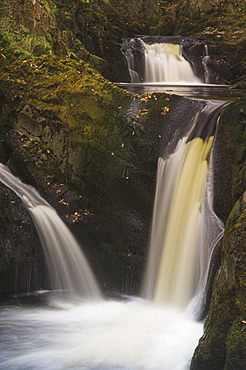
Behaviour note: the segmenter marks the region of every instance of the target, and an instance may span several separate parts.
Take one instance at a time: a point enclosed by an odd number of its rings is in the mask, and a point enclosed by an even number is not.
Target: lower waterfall
[[[211,150],[219,113],[223,103],[207,102],[203,111],[195,118],[192,129],[178,144],[174,152],[165,158],[159,158],[158,174],[149,258],[142,297],[124,297],[120,300],[99,299],[101,294],[79,247],[56,213],[36,191],[13,176],[5,166],[0,166],[0,181],[15,191],[27,206],[37,228],[47,259],[52,262],[50,273],[55,289],[70,290],[84,298],[84,302],[74,300],[68,301],[60,300],[58,292],[37,291],[29,294],[42,302],[41,306],[33,304],[29,305],[25,302],[26,297],[18,297],[18,305],[6,302],[0,308],[0,366],[2,370],[58,370],[188,370],[194,349],[203,332],[203,323],[195,321],[194,316],[202,301],[211,252],[223,233],[223,227],[212,211],[212,193]],[[211,237],[207,238],[207,227],[216,224]],[[199,297],[197,302],[189,309],[195,297]]]

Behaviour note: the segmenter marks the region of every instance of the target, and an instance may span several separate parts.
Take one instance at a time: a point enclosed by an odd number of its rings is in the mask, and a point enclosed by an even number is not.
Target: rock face
[[[128,151],[132,150],[127,145],[128,137],[124,141],[126,147],[122,149],[123,134],[127,136],[127,130],[131,139],[132,129],[123,118],[121,111],[131,102],[131,98],[124,91],[117,88],[83,63],[55,57],[43,57],[24,63],[17,63],[13,69],[5,69],[6,74],[1,75],[1,102],[1,120],[2,124],[1,137],[1,162],[7,162],[14,174],[21,177],[23,181],[35,186],[60,212],[80,234],[80,239],[88,245],[93,244],[93,249],[99,240],[99,247],[93,258],[100,265],[100,258],[96,256],[100,249],[107,259],[113,263],[108,254],[115,254],[118,261],[118,254],[108,239],[107,224],[107,219],[111,219],[108,214],[109,210],[97,217],[97,213],[112,201],[107,193],[107,188],[111,187],[110,183],[114,177],[119,178],[123,183],[127,182],[125,178],[130,165]],[[15,290],[19,291],[29,291],[28,286],[19,285]],[[129,224],[134,216],[129,213],[123,217],[129,218]],[[127,257],[128,253],[125,245],[121,246]],[[10,272],[8,265],[5,258],[5,269]],[[121,227],[121,220],[114,223]],[[11,252],[15,254],[15,243]],[[116,262],[113,269],[118,270]],[[122,276],[118,278],[122,284]],[[137,223],[132,229],[138,228]],[[101,234],[106,234],[106,240]],[[8,79],[12,75],[12,82]],[[81,233],[79,229],[82,223]],[[3,286],[3,292],[7,292]]]

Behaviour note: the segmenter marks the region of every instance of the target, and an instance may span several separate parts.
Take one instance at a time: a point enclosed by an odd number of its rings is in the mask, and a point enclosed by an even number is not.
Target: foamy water
[[[103,301],[83,303],[76,305],[61,303],[56,303],[43,308],[11,307],[1,308],[0,313],[0,368],[4,370],[69,369],[98,369],[111,370],[115,369],[134,370],[181,370],[188,369],[190,360],[199,338],[202,334],[202,324],[194,321],[185,314],[171,307],[159,306],[144,300],[135,298],[125,301]]]
[[[186,83],[202,83],[195,75],[190,64],[182,55],[182,51],[181,46],[177,44],[161,43],[148,44],[142,41],[145,51],[145,69],[144,82],[153,82]]]

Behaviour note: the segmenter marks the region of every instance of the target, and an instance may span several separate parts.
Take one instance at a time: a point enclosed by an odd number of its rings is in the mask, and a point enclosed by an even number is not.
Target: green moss
[[[105,79],[85,62],[80,62],[66,58],[61,58],[51,55],[16,63],[4,68],[0,77],[3,95],[6,101],[14,100],[12,108],[18,110],[18,123],[13,121],[13,127],[33,139],[41,137],[44,143],[53,154],[60,170],[65,174],[66,178],[80,185],[88,175],[91,179],[98,174],[97,182],[103,181],[103,166],[109,169],[109,176],[113,176],[116,170],[117,176],[121,176],[124,164],[122,158],[126,161],[130,160],[131,149],[127,143],[128,139],[124,139],[124,148],[122,148],[123,137],[128,129],[126,118],[122,114],[131,101],[131,95]],[[1,121],[2,125],[8,124],[11,112],[6,111],[5,118]],[[22,96],[21,106],[19,98],[15,101],[14,96]]]
[[[233,89],[246,89],[246,75],[244,75],[240,81],[235,83],[235,84],[230,87]],[[243,68],[246,69],[246,63],[243,63]]]
[[[8,18],[0,19],[0,31],[1,29],[0,38],[0,51],[1,49],[0,58],[0,66],[7,65],[11,61],[12,61],[16,58],[25,59],[23,58],[31,57],[30,43],[27,42],[28,39],[30,39],[30,32],[24,27],[20,27],[15,21],[12,17]]]

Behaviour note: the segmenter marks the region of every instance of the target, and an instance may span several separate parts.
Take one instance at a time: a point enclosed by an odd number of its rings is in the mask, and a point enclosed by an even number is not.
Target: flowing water
[[[183,370],[188,369],[193,352],[203,331],[203,323],[197,322],[194,318],[203,298],[210,258],[213,249],[223,234],[223,226],[212,211],[212,144],[216,129],[217,121],[222,103],[208,102],[203,112],[194,120],[192,129],[178,144],[175,150],[166,157],[159,159],[155,203],[153,218],[150,250],[142,298],[136,297],[122,297],[117,300],[108,300],[102,297],[90,268],[80,248],[57,214],[41,196],[32,188],[13,176],[5,166],[0,166],[0,180],[14,191],[21,198],[28,208],[36,226],[47,260],[52,284],[58,292],[34,292],[5,303],[0,307],[0,368],[4,370],[69,370],[93,370]],[[171,73],[170,81],[186,81],[190,79],[192,70],[182,58],[179,46],[148,45],[146,49],[146,80],[161,80],[167,76],[167,71],[161,71],[162,58],[171,62],[169,68],[182,65],[186,71],[176,76]],[[60,299],[60,290],[71,292],[68,300]]]
[[[144,82],[147,83],[151,82],[152,83],[163,82],[171,84],[182,84],[186,83],[193,84],[198,84],[202,82],[195,76],[191,66],[189,62],[182,56],[181,46],[177,44],[161,43],[147,44],[143,42],[145,51],[145,69]]]
[[[202,324],[196,322],[176,309],[154,305],[147,301],[133,298],[127,301],[104,301],[77,305],[56,303],[43,307],[6,307],[2,309],[0,320],[1,333],[0,350],[0,362],[2,370],[26,370],[47,369],[52,370],[61,369],[65,370],[70,369],[83,370],[87,369],[114,370],[118,369],[131,370],[169,370],[188,369],[190,358],[199,338],[202,334]]]
[[[155,42],[154,37],[152,43],[146,42],[145,43],[144,38],[134,38],[123,43],[122,51],[126,58],[129,74],[131,79],[131,83],[163,83],[173,85],[185,85],[183,84],[192,85],[199,85],[203,83],[194,73],[191,63],[183,57],[182,49],[182,45],[178,43],[171,36],[170,38],[166,37],[166,42]],[[206,74],[208,72],[206,64],[206,56],[203,60]]]
[[[217,117],[221,107],[226,103],[208,101],[200,115],[202,119],[200,125],[195,116],[193,127],[188,135],[180,140],[174,152],[165,159],[159,158],[157,174],[157,183],[150,244],[150,249],[144,287],[144,296],[159,303],[172,304],[181,308],[186,307],[196,292],[201,292],[201,286],[207,279],[207,273],[210,257],[214,246],[223,235],[223,224],[215,215],[212,210],[212,197],[211,187],[207,186],[211,180],[208,176],[209,160],[217,122]],[[207,222],[212,216],[213,222],[209,228],[209,235],[207,232]],[[215,236],[213,242],[208,235]],[[205,239],[209,237],[209,242]]]
[[[91,299],[95,299],[100,298],[101,294],[89,265],[80,247],[71,233],[52,207],[46,202],[34,188],[23,183],[19,179],[12,175],[6,166],[0,163],[0,181],[10,188],[22,199],[23,203],[27,206],[35,224],[43,247],[49,272],[52,288],[56,290],[60,289],[67,292],[71,297],[83,297]]]

